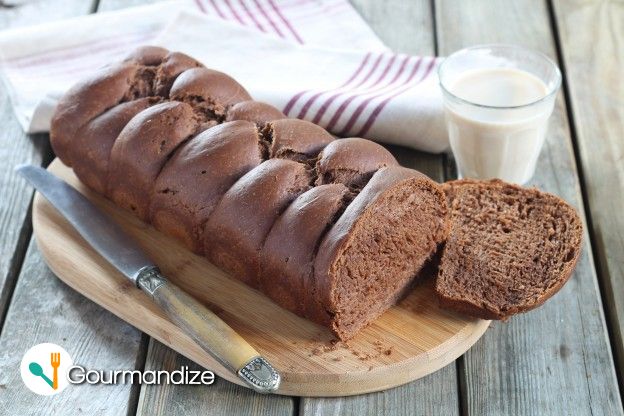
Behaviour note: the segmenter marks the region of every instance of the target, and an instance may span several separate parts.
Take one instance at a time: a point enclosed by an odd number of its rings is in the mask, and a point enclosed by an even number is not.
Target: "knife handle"
[[[253,389],[262,393],[268,393],[277,389],[281,381],[279,373],[249,344],[236,332],[215,314],[175,285],[167,280],[155,266],[150,266],[141,270],[137,277],[137,286],[149,295],[162,309],[171,320],[182,329],[204,350],[226,367],[235,373]]]

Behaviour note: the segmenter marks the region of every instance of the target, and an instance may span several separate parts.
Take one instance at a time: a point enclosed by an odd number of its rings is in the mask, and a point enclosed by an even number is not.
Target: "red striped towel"
[[[0,32],[0,49],[3,53],[2,74],[9,91],[19,120],[28,132],[47,131],[57,98],[77,79],[108,62],[119,59],[139,44],[159,44],[174,50],[182,50],[204,62],[207,66],[227,72],[241,82],[255,98],[273,104],[291,116],[310,120],[341,136],[361,136],[433,152],[444,151],[448,146],[435,73],[437,61],[430,57],[413,57],[389,52],[346,0],[234,0],[197,0],[180,3],[165,3],[88,16],[34,27]]]

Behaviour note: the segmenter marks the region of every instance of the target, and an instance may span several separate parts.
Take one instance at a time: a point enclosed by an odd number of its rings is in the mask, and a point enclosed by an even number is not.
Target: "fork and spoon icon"
[[[54,352],[50,354],[51,365],[53,369],[53,375],[52,379],[45,375],[42,366],[36,362],[31,362],[29,365],[29,369],[32,374],[36,376],[40,377],[54,390],[58,389],[58,368],[60,365],[60,352]]]

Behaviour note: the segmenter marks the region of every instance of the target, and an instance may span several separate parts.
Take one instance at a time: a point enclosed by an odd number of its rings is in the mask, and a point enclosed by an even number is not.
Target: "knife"
[[[237,333],[216,315],[164,277],[157,266],[143,251],[114,221],[101,211],[79,192],[67,183],[40,167],[29,165],[21,165],[15,169],[32,184],[68,221],[91,246],[120,272],[151,298],[175,324],[185,331],[198,345],[257,392],[268,393],[276,390],[279,386],[281,378],[277,370]]]

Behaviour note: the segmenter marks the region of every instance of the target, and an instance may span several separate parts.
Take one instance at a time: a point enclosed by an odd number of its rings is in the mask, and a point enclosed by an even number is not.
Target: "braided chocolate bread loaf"
[[[340,339],[349,339],[396,302],[448,233],[446,200],[439,186],[420,172],[400,167],[392,155],[377,143],[357,138],[336,140],[322,128],[306,121],[288,118],[268,104],[253,101],[245,89],[229,76],[206,68],[189,56],[155,47],[143,47],[118,64],[112,65],[73,87],[60,102],[51,125],[51,143],[57,155],[87,186],[203,255],[235,277],[262,291],[283,307],[330,328]]]

